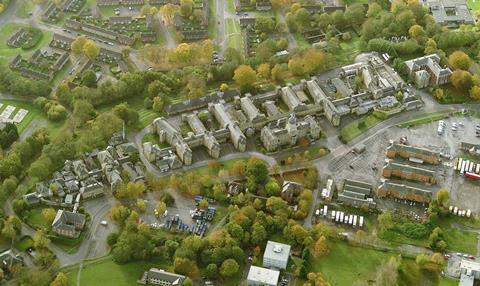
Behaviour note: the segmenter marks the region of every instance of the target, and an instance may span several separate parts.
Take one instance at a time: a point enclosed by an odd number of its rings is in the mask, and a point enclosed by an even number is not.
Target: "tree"
[[[267,63],[262,63],[264,64],[260,64],[257,68],[257,74],[263,79],[268,79],[270,76],[270,65]]]
[[[71,51],[76,54],[82,54],[84,50],[84,46],[87,41],[87,38],[84,36],[78,36],[71,44]]]
[[[251,86],[256,82],[256,78],[257,76],[255,71],[253,70],[251,66],[247,65],[241,65],[235,70],[233,78],[238,85],[242,88],[250,87]]]
[[[91,88],[96,86],[97,79],[96,75],[94,71],[90,69],[87,69],[87,70],[83,72],[81,80],[82,84],[86,86]]]
[[[56,215],[56,211],[52,208],[46,208],[42,210],[42,215],[45,221],[46,221],[48,225],[51,225]]]
[[[218,269],[217,265],[213,263],[209,264],[208,264],[206,268],[206,274],[208,278],[212,279],[217,277]]]
[[[62,272],[59,272],[56,276],[54,280],[50,283],[50,286],[67,286],[68,284],[68,279],[66,275]]]
[[[239,269],[239,265],[238,264],[235,260],[230,258],[230,259],[225,260],[222,264],[220,268],[220,274],[224,277],[230,277],[237,273]]]
[[[328,255],[329,251],[329,250],[326,237],[322,235],[322,236],[319,237],[317,241],[312,244],[311,247],[310,251],[313,256],[315,258]]]
[[[159,113],[163,111],[164,103],[163,99],[159,96],[153,98],[153,103],[152,108],[154,111]]]
[[[181,0],[180,3],[180,13],[183,17],[188,18],[192,15],[193,11],[194,3],[192,0]]]
[[[465,53],[461,51],[454,51],[448,58],[448,63],[455,69],[457,69],[468,70],[471,64],[471,60],[469,56]]]
[[[277,64],[272,68],[271,73],[271,79],[277,82],[283,81],[283,80],[285,76],[284,70],[285,72],[285,70],[281,64]]]
[[[140,181],[134,182],[130,181],[126,185],[122,185],[117,192],[117,196],[120,198],[126,198],[128,199],[137,198],[138,196],[146,191],[146,187],[144,183]]]
[[[331,284],[325,279],[321,273],[315,273],[311,272],[306,275],[307,281],[307,282],[302,285],[304,286],[331,286]],[[303,263],[302,266],[304,266]]]
[[[192,280],[188,277],[184,280],[183,285],[184,286],[193,286],[193,284]]]
[[[444,97],[444,93],[443,89],[439,88],[436,88],[433,93],[434,97],[438,99],[436,100],[440,100]]]
[[[201,199],[198,204],[198,207],[202,209],[207,209],[209,204],[207,200],[205,199]]]
[[[436,197],[439,205],[445,207],[449,200],[449,194],[448,190],[441,188],[437,193]]]
[[[275,179],[271,179],[265,186],[265,189],[267,196],[278,196],[280,193],[280,187]]]
[[[291,58],[288,63],[288,68],[291,73],[296,76],[300,76],[304,75],[305,71],[304,70],[303,59],[297,56],[292,58]]]
[[[375,276],[375,281],[374,286],[396,286],[398,281],[398,270],[400,263],[400,259],[394,258],[396,257],[392,257],[385,263],[380,264],[376,271]]]
[[[245,174],[247,178],[247,185],[250,191],[254,191],[257,190],[258,186],[264,185],[268,182],[269,178],[269,173],[268,168],[265,162],[257,158],[253,157],[248,161],[246,168]]]
[[[232,176],[244,176],[245,174],[245,168],[246,168],[245,164],[243,160],[238,160],[237,162],[236,160],[232,167],[231,172]]]
[[[163,215],[167,209],[167,206],[165,202],[161,201],[159,201],[156,206],[156,208],[157,212],[161,215]]]
[[[267,237],[267,233],[264,226],[260,223],[257,222],[253,224],[251,234],[251,242],[254,244],[262,244],[265,240]]]
[[[453,86],[458,90],[462,92],[467,92],[472,88],[473,84],[473,80],[472,76],[468,71],[460,70],[455,70],[452,74],[450,78]]]
[[[187,275],[193,277],[197,276],[199,271],[196,262],[190,259],[181,257],[177,257],[174,261],[174,271],[177,273]]]
[[[471,88],[469,93],[470,97],[474,100],[480,101],[480,86],[479,86],[476,85]]]
[[[409,35],[413,38],[415,38],[426,35],[424,30],[423,27],[417,24],[415,24],[409,28]]]
[[[37,230],[33,238],[33,244],[34,248],[38,250],[42,250],[47,249],[50,243],[50,241],[42,230]]]
[[[392,213],[387,211],[388,212],[384,212],[378,216],[377,220],[378,220],[380,231],[383,232],[389,229],[393,228],[394,224]]]
[[[161,6],[159,12],[161,13],[167,24],[171,24],[173,23],[174,15],[179,11],[179,7],[180,6],[169,3],[165,5],[163,5]]]
[[[92,40],[87,40],[84,45],[83,48],[83,54],[92,60],[96,58],[99,54],[100,50],[96,45],[96,43]]]
[[[137,198],[136,206],[138,210],[140,213],[144,213],[146,210],[146,204],[144,200],[139,198],[138,200]]]
[[[137,111],[129,107],[128,103],[124,102],[117,105],[112,109],[113,113],[121,119],[128,125],[134,125],[138,122],[139,118],[139,115]]]

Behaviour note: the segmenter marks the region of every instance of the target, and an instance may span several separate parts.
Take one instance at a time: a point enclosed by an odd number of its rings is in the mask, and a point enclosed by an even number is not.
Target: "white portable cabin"
[[[334,220],[335,220],[336,216],[336,212],[333,210],[331,215],[331,219]]]
[[[336,213],[335,221],[338,222],[339,222],[340,217],[340,213],[338,210]]]
[[[453,210],[454,215],[457,215],[458,213],[458,207],[454,207],[454,212]]]
[[[363,227],[364,219],[364,217],[362,216],[360,216],[359,221],[359,227]]]
[[[319,216],[320,214],[320,209],[317,209],[315,213],[316,216]],[[323,213],[323,210],[322,211]]]
[[[462,175],[465,171],[468,161],[463,161],[462,164],[460,171],[460,172]]]
[[[354,215],[353,224],[354,227],[357,226],[357,215]]]
[[[473,163],[475,162],[471,162],[470,165],[469,170],[467,171],[472,172],[475,164]]]
[[[351,226],[353,223],[353,217],[355,216],[351,215],[349,219],[349,222],[348,222]]]
[[[324,216],[327,216],[328,211],[328,207],[329,206],[325,205],[324,204],[323,211]]]
[[[457,166],[457,170],[460,170],[463,164],[463,160],[464,162],[463,158],[459,158]]]
[[[449,212],[452,213],[453,211],[453,206],[449,206]]]
[[[480,174],[480,164],[477,164],[476,167],[475,173],[478,174]]]
[[[346,215],[344,219],[344,223],[347,224],[348,224],[349,219],[349,215]]]
[[[466,213],[466,215],[469,219],[471,216],[471,211],[469,208]]]
[[[344,220],[344,212],[340,212],[340,222],[343,222]]]

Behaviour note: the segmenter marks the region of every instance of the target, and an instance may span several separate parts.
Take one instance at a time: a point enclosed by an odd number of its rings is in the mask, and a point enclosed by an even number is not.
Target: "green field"
[[[344,142],[348,142],[355,138],[364,132],[373,127],[382,121],[382,120],[373,115],[370,115],[363,117],[360,119],[352,122],[346,125],[346,126],[342,128],[340,133],[342,138]],[[359,128],[358,124],[361,122],[365,122],[365,123],[364,127],[360,128]]]
[[[33,239],[29,236],[24,236],[17,241],[16,241],[14,245],[16,249],[22,252],[25,252],[28,248],[32,247],[33,243]]]
[[[334,59],[335,57],[336,64],[348,64],[352,63],[355,58],[360,52],[361,51],[360,46],[360,37],[356,35],[355,31],[350,31],[352,38],[348,41],[340,41],[340,50],[336,51],[334,51]]]
[[[378,266],[388,259],[397,254],[351,246],[342,242],[330,243],[330,254],[326,257],[310,260],[311,266],[308,271],[321,272],[328,281],[334,286],[352,285],[356,281],[362,281],[374,279],[374,274]],[[446,286],[458,284],[451,284],[456,280],[446,279],[439,279],[438,275],[426,272],[418,268],[414,260],[407,258],[402,258],[402,262],[399,268],[399,277],[398,286],[425,285],[442,285]]]
[[[480,10],[480,0],[468,0],[467,3],[468,6],[474,13]]]
[[[234,48],[240,51],[243,51],[243,46],[241,34],[241,30],[239,22],[233,19],[229,18],[226,22],[227,29],[228,43],[228,47]]]
[[[21,54],[23,57],[27,57],[33,53],[36,49],[48,45],[53,35],[49,32],[42,31],[43,33],[42,39],[40,41],[36,46],[28,50],[24,50],[20,48],[9,48],[6,42],[9,37],[17,30],[23,27],[27,27],[27,26],[11,23],[4,25],[0,30],[0,64],[8,64],[12,58],[16,56],[17,54]]]
[[[49,229],[50,225],[46,223],[45,219],[43,218],[42,211],[45,208],[49,208],[45,206],[40,206],[31,209],[25,212],[26,216],[25,223],[36,229]]]
[[[321,272],[330,283],[334,286],[352,285],[352,281],[364,280],[369,279],[371,274],[374,272],[378,265],[393,255],[388,253],[351,246],[345,243],[339,242],[330,244],[330,254],[326,257],[310,260],[311,264],[310,271]]]
[[[403,128],[408,127],[424,124],[439,120],[444,119],[448,117],[452,111],[450,110],[444,110],[446,111],[441,111],[429,113],[426,113],[418,115],[412,117],[407,121],[400,123],[398,126]]]
[[[108,256],[94,261],[84,263],[80,276],[80,286],[126,286],[137,285],[137,281],[145,271],[153,267],[160,268],[171,271],[168,266],[153,262],[135,262],[119,265],[112,260],[111,256]],[[68,285],[76,285],[78,270],[78,266],[70,268],[66,272],[68,279]],[[104,277],[108,276],[108,279]]]

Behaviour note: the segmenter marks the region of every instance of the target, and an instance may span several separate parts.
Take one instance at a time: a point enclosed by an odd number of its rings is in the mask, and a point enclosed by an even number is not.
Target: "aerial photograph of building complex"
[[[0,0],[0,285],[41,286],[130,286],[134,285],[197,286],[480,286],[480,1],[471,0]]]

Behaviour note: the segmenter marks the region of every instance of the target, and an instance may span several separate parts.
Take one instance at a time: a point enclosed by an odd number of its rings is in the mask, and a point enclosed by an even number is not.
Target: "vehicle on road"
[[[99,223],[103,226],[107,226],[108,224],[109,223],[105,220],[103,220]]]

